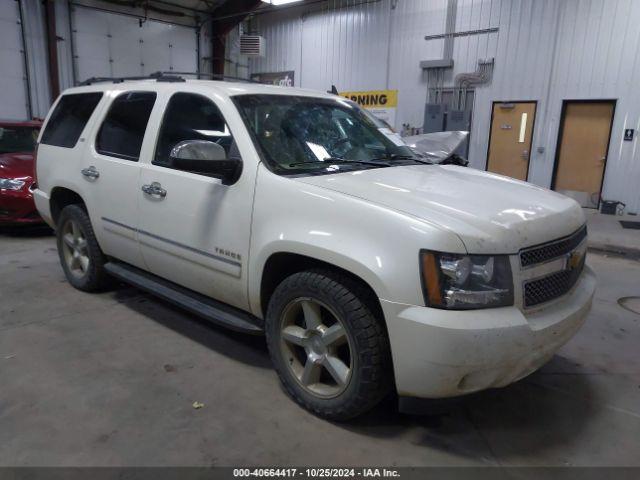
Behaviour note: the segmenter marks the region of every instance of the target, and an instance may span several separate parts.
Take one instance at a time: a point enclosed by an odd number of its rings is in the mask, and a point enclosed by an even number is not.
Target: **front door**
[[[487,169],[489,171],[525,181],[527,180],[536,107],[536,102],[495,102],[493,106],[491,130],[488,156]]]
[[[138,267],[144,267],[136,233],[139,197],[137,193],[140,171],[140,158],[147,125],[156,100],[156,93],[148,91],[113,92],[115,98],[107,107],[108,111],[96,129],[87,146],[87,154],[83,156],[82,175],[86,183],[85,198],[92,216],[92,223],[102,250],[107,254]]]
[[[562,124],[556,166],[554,189],[577,200],[584,207],[598,208],[601,188],[608,149],[615,104],[613,101],[569,101],[564,104]]]
[[[246,164],[238,181],[231,185],[223,185],[219,179],[179,169],[174,166],[169,154],[174,146],[185,140],[203,140],[214,141],[223,147],[228,158],[250,156],[245,150],[251,141],[238,113],[229,100],[213,100],[208,96],[199,93],[177,92],[169,98],[160,126],[152,161],[142,165],[140,181],[137,190],[140,200],[139,242],[148,269],[153,273],[188,288],[239,308],[248,308],[246,277],[246,268],[248,260],[253,192],[256,172]],[[152,184],[156,190],[148,189]]]

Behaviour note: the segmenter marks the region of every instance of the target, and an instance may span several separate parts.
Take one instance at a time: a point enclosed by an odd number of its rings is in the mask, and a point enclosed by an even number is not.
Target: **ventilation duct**
[[[240,41],[240,54],[251,57],[265,57],[265,38],[261,36],[257,35],[240,35],[239,39]]]

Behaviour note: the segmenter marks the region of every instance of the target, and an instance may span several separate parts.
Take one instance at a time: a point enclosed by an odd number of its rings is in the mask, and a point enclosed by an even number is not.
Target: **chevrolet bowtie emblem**
[[[572,270],[576,268],[578,268],[582,261],[582,257],[583,257],[582,253],[577,251],[574,251],[569,254],[567,262],[567,267]]]

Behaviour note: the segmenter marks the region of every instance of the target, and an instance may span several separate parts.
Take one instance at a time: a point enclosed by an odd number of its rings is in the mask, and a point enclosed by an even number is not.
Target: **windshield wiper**
[[[433,163],[416,157],[411,155],[401,154],[390,154],[385,156],[372,159],[373,160],[410,160],[419,163],[429,165],[433,165]]]
[[[329,157],[317,162],[295,162],[287,165],[290,167],[293,167],[303,165],[318,166],[327,167],[333,164],[360,164],[376,166],[380,167],[381,166],[385,167],[392,166],[389,162],[384,162],[385,158],[366,160],[355,160],[345,159],[338,157]]]

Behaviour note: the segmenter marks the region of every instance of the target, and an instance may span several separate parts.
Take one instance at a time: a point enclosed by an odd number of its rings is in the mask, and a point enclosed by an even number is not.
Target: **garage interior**
[[[44,225],[4,226],[0,215],[0,466],[221,466],[254,465],[433,466],[640,467],[640,188],[640,89],[640,1],[632,0],[72,0],[1,0],[0,9],[0,121],[21,122],[44,118],[61,92],[91,78],[145,77],[160,72],[198,78],[235,78],[326,92],[332,89],[364,98],[374,92],[392,92],[393,102],[366,106],[403,136],[446,131],[468,131],[470,135],[459,151],[474,169],[500,174],[572,197],[585,209],[589,232],[589,263],[599,278],[592,309],[582,329],[540,370],[510,386],[437,402],[412,413],[400,413],[391,398],[365,416],[347,423],[328,423],[289,401],[272,368],[264,339],[224,330],[123,283],[112,291],[91,295],[70,288],[59,265],[54,233]]]

